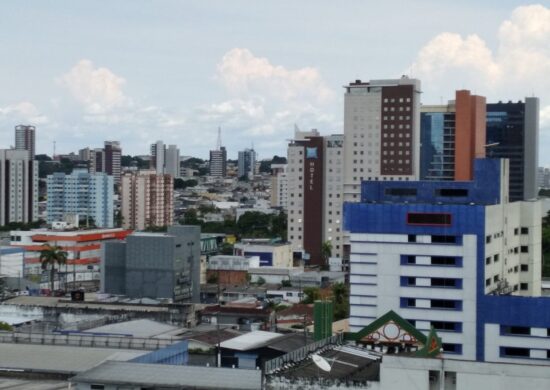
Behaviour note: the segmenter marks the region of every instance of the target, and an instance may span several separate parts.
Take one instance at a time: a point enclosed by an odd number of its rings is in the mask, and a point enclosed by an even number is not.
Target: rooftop
[[[244,390],[261,388],[261,370],[251,370],[192,366],[178,366],[158,364],[131,363],[108,361],[84,373],[79,374],[71,379],[71,383],[90,383],[136,385],[142,387],[152,386],[157,387],[187,387],[195,389],[233,389]]]
[[[245,351],[253,349],[260,348],[269,344],[276,339],[284,337],[285,336],[279,333],[261,331],[253,331],[242,335],[228,340],[221,343],[222,348],[232,349],[241,351]]]
[[[85,333],[112,334],[124,335],[143,338],[172,338],[181,335],[186,329],[147,319],[138,319],[106,325],[86,330]]]
[[[40,371],[63,373],[75,373],[85,371],[101,363],[106,360],[118,360],[127,361],[149,352],[148,351],[130,350],[107,348],[99,348],[51,345],[24,344],[14,343],[0,343],[0,369],[18,369]]]

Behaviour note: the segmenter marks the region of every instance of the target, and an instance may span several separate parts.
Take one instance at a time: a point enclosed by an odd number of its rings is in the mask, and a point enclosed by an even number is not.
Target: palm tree
[[[46,243],[41,251],[39,259],[41,263],[43,271],[50,267],[50,277],[51,289],[52,295],[54,290],[54,276],[56,271],[55,266],[56,264],[61,265],[66,264],[67,259],[68,255],[66,251],[63,251],[61,247],[56,245],[52,246]]]
[[[321,250],[321,255],[323,259],[325,268],[328,264],[328,260],[332,255],[332,246],[331,242],[327,240],[322,243]]]

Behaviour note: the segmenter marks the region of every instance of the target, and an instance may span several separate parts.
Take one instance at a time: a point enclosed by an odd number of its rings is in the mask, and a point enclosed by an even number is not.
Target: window
[[[414,225],[436,225],[451,226],[451,214],[443,213],[407,213],[407,224]]]
[[[521,233],[522,235],[529,234],[529,228],[525,227],[522,227],[521,229]]]
[[[519,230],[520,229],[516,228],[514,230],[514,235],[518,235],[519,234]]]
[[[417,189],[413,188],[386,188],[385,191],[385,195],[398,196],[416,196],[417,194]]]
[[[433,235],[432,235],[431,238],[431,242],[434,243],[456,243],[456,237],[454,236]]]
[[[528,348],[508,347],[501,347],[501,356],[506,357],[529,357],[530,355],[530,351]]]
[[[90,389],[103,389],[105,388],[104,385],[92,384],[90,385]]]
[[[491,278],[489,278],[485,280],[485,285],[486,287],[490,286],[491,282]]]
[[[489,244],[491,241],[491,235],[487,235],[489,236],[486,236],[486,244]]]
[[[501,332],[502,334],[515,335],[529,335],[531,334],[531,330],[529,327],[517,326],[501,326]]]
[[[431,308],[452,309],[459,309],[460,307],[460,302],[458,301],[452,300],[434,299],[432,300],[431,301]]]
[[[433,256],[435,257],[431,257],[431,264],[434,265],[447,265],[452,266],[457,265],[457,259],[453,257],[439,256]]]
[[[442,343],[442,346],[444,353],[448,353],[461,354],[462,352],[462,345],[460,344],[446,343]]]
[[[459,284],[457,279],[449,278],[432,278],[431,281],[431,286],[434,287],[458,287],[458,283]]]
[[[469,190],[465,189],[441,188],[443,189],[438,189],[434,192],[436,196],[447,197],[467,197],[468,195],[468,191]]]
[[[521,271],[524,272],[528,272],[529,268],[527,264],[521,264]]]
[[[432,321],[430,325],[439,331],[461,331],[461,323],[456,322],[438,321]]]
[[[520,283],[520,290],[524,290],[522,291],[528,290],[528,283]]]
[[[409,264],[416,264],[416,256],[410,255],[408,256],[406,256],[406,263]]]
[[[528,253],[528,246],[521,246],[521,253]]]
[[[408,235],[408,242],[416,242],[416,235]]]
[[[493,260],[495,263],[499,261],[499,254],[495,254],[493,257]]]
[[[488,257],[485,259],[485,263],[486,265],[490,265],[491,261],[491,257]]]
[[[494,275],[493,280],[494,284],[495,283],[499,281],[499,275]]]

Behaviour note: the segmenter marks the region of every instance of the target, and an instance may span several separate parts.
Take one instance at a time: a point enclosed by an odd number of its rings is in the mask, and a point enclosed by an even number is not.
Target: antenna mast
[[[221,127],[218,127],[218,134],[217,139],[216,150],[221,150],[221,144],[222,146],[221,139]]]

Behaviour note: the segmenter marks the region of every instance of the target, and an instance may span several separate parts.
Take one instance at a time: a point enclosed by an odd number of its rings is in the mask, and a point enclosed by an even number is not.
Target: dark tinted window
[[[451,214],[443,213],[409,213],[407,216],[407,224],[430,225],[451,225]]]

